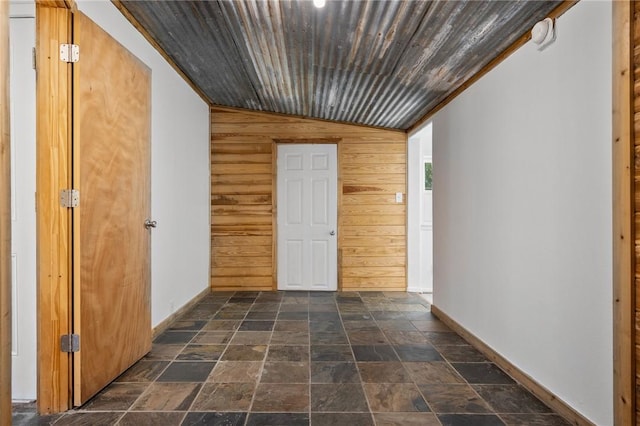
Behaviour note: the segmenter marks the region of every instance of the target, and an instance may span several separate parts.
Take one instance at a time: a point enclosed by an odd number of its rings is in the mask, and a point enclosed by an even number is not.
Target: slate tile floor
[[[563,419],[526,391],[430,313],[428,303],[415,294],[382,292],[343,293],[287,292],[212,293],[184,315],[155,340],[151,352],[85,405],[61,415],[36,417],[33,405],[14,405],[13,424],[100,425],[311,425],[315,426],[416,425],[472,426],[515,425],[569,425]]]

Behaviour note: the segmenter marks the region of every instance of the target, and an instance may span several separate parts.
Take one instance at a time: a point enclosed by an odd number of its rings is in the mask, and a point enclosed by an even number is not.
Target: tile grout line
[[[336,307],[337,307],[341,325],[347,339],[351,353],[353,357],[354,363],[359,379],[360,387],[363,393],[364,398],[367,405],[369,415],[372,421],[373,425],[377,424],[365,386],[355,354],[353,349],[353,345],[345,327],[342,312],[339,308],[338,302],[336,299]],[[373,319],[373,316],[367,308],[369,314]],[[360,292],[357,292],[360,299],[361,300]]]
[[[119,385],[139,384],[140,385],[146,384],[146,388],[129,404],[125,410],[87,410],[81,407],[62,414],[54,420],[52,424],[60,424],[70,421],[74,421],[77,415],[79,420],[86,415],[116,413],[115,424],[120,424],[129,413],[176,413],[176,419],[184,422],[193,408],[195,403],[201,395],[205,387],[209,382],[209,378],[231,345],[234,339],[239,333],[242,323],[246,321],[252,311],[260,302],[260,296],[268,293],[258,292],[258,296],[252,297],[251,304],[246,304],[249,308],[242,307],[237,313],[243,312],[242,319],[238,319],[214,318],[228,304],[230,299],[238,296],[238,292],[234,292],[231,296],[226,297],[226,301],[221,304],[207,320],[198,318],[190,320],[179,318],[176,321],[182,320],[184,322],[190,321],[195,324],[190,325],[195,333],[187,342],[180,343],[176,345],[178,351],[171,350],[166,353],[171,354],[170,357],[159,355],[159,359],[144,360],[148,362],[158,362],[167,361],[166,365],[151,377],[156,377],[148,382],[139,381],[129,382],[115,382]],[[161,383],[175,383],[173,382],[158,382],[158,380],[174,362],[189,361],[188,359],[180,360],[178,358],[194,341],[200,333],[208,331],[222,331],[217,329],[207,330],[203,329],[212,321],[218,320],[225,321],[239,321],[230,332],[230,336],[225,344],[223,349],[218,356],[211,371],[201,384],[201,388],[197,392],[186,411],[168,410],[155,410],[151,409],[139,410],[134,411],[133,408],[142,398],[149,394],[154,384]],[[448,348],[468,346],[466,342],[460,343],[458,341],[449,339],[448,334],[460,336],[452,330],[439,330],[426,323],[423,328],[416,326],[412,323],[421,319],[415,315],[407,315],[407,311],[413,313],[409,305],[401,304],[397,304],[387,303],[388,307],[390,307],[389,314],[396,312],[404,316],[398,319],[410,322],[418,331],[424,340],[418,344],[427,343],[432,346],[442,359],[442,365],[450,369],[461,381],[460,383],[441,383],[436,380],[427,382],[426,385],[434,385],[438,384],[454,386],[465,386],[471,389],[471,393],[486,405],[488,412],[481,413],[466,411],[458,411],[441,413],[441,415],[466,416],[492,416],[507,425],[507,421],[509,415],[521,416],[525,420],[527,415],[534,416],[538,416],[545,421],[555,420],[558,414],[552,410],[541,412],[532,412],[528,413],[523,410],[529,404],[525,401],[520,405],[509,407],[517,411],[497,412],[493,405],[486,400],[478,392],[485,386],[490,387],[494,383],[472,383],[452,365],[456,363],[479,365],[486,364],[493,364],[489,360],[485,359],[482,361],[466,361],[467,358],[476,359],[472,354],[467,354],[463,351],[459,355],[454,351],[454,358],[461,358],[457,361],[452,361],[448,357],[443,355],[442,351]],[[346,321],[359,321],[358,317],[359,311],[370,317],[369,319],[382,334],[387,342],[385,343],[391,346],[395,355],[405,374],[409,375],[410,383],[417,388],[419,394],[423,399],[426,405],[430,410],[438,424],[442,424],[438,415],[433,409],[432,403],[428,399],[418,385],[418,378],[411,373],[407,366],[413,361],[403,361],[400,357],[390,337],[394,331],[402,332],[401,328],[404,324],[384,324],[384,329],[380,323],[387,321],[395,321],[382,315],[377,318],[371,309],[379,308],[383,314],[385,310],[382,305],[385,300],[389,302],[393,300],[385,296],[384,300],[377,300],[373,297],[369,298],[358,292],[356,297],[362,302],[363,308],[358,308],[356,304],[346,303],[341,305],[338,301],[339,293],[335,292],[331,304],[327,304],[328,310],[330,305],[337,313],[337,318],[340,322],[341,330],[345,335],[346,339],[360,382],[360,387],[363,391],[368,412],[368,414],[375,425],[376,420],[371,408],[371,404],[365,390],[365,384],[363,380],[361,371],[358,367],[358,362],[355,357],[354,346],[345,325],[345,314],[348,318]],[[246,414],[245,424],[249,424],[249,419],[257,391],[258,384],[262,382],[262,376],[264,372],[268,356],[272,349],[272,344],[279,315],[282,311],[284,304],[284,297],[277,300],[277,306],[273,323],[269,333],[269,337],[266,350],[263,357],[258,374],[255,380],[255,387]],[[314,300],[311,296],[311,292],[306,292],[307,311],[306,322],[307,328],[306,345],[309,349],[307,358],[309,379],[307,384],[309,393],[308,400],[309,409],[307,411],[309,418],[310,425],[313,412],[313,401],[311,389],[313,385],[312,374],[312,354],[311,350],[312,342],[312,335],[311,331],[312,317],[311,307]],[[298,345],[301,340],[294,339],[294,345],[286,337],[277,346]],[[326,414],[330,413],[350,415],[358,412],[346,410],[348,411],[322,411],[318,413]],[[313,321],[320,323],[333,320],[322,315],[317,315]],[[411,335],[404,340],[402,335],[398,336],[399,341],[398,345],[409,344],[401,342],[412,340]],[[513,386],[519,389],[522,387],[519,382],[515,381],[504,386]],[[280,322],[298,322],[295,315],[288,319],[284,319]],[[190,332],[191,330],[174,329],[173,331],[167,330],[170,333],[182,331]],[[473,376],[469,376],[470,379],[476,381],[485,381],[483,376],[476,380]],[[326,342],[322,342],[321,345],[338,345],[327,340]],[[382,363],[393,362],[396,360],[381,360]],[[549,408],[546,404],[533,396],[533,398],[542,403],[545,407]],[[238,409],[234,411],[221,411],[227,413],[237,413]],[[349,383],[344,381],[334,382],[331,378],[333,384],[340,383]],[[400,414],[401,412],[397,412],[389,411],[388,414]],[[205,322],[202,326],[197,328],[198,322]],[[251,320],[262,320],[259,315]],[[321,307],[316,312],[320,313],[325,312]],[[213,345],[214,343],[203,343],[202,346]],[[294,412],[292,411],[285,414],[303,413],[299,411]],[[207,359],[196,359],[195,361],[210,361]],[[270,414],[281,413],[285,413],[282,411],[275,411]],[[404,308],[400,310],[392,309],[395,307]],[[166,346],[174,346],[169,341]],[[238,301],[239,304],[244,305],[244,301]],[[494,364],[500,371],[505,374],[503,370],[498,367]],[[276,303],[270,300],[264,303]],[[140,377],[144,379],[144,374],[140,373]],[[532,396],[531,394],[524,389],[527,395]],[[357,328],[350,329],[350,331],[357,331]],[[439,343],[436,346],[433,339]],[[463,409],[461,405],[455,408]],[[344,311],[340,309],[341,306],[345,308]],[[202,315],[202,312],[193,316]],[[490,375],[488,381],[492,381]],[[406,415],[410,412],[402,412]],[[100,395],[99,392],[94,398]],[[211,410],[212,413],[218,410]],[[250,297],[246,297],[247,302]],[[435,362],[433,361],[423,361],[426,362]],[[290,312],[296,312],[295,309]],[[414,362],[423,362],[417,360]],[[228,311],[232,313],[236,311]],[[277,380],[280,380],[279,375]]]
[[[442,423],[432,405],[420,389],[420,387],[415,378],[413,374],[409,374],[410,379],[411,378],[412,382],[418,391],[419,395],[423,398],[423,400],[428,407],[433,416],[438,423],[442,425]],[[430,343],[446,363],[446,359],[440,352],[426,337],[423,332],[417,329],[410,320],[407,319],[416,329],[426,339],[429,344]],[[405,362],[400,359],[401,364],[406,372]],[[383,333],[388,337],[385,331],[383,329]],[[430,313],[430,306],[429,311]],[[377,324],[377,319],[376,322]],[[457,370],[456,373],[457,375]]]
[[[206,379],[200,386],[200,388],[191,402],[184,415],[180,423],[181,425],[186,418],[201,394],[202,393],[206,383],[209,376],[208,375]],[[207,321],[198,331],[195,335],[185,346],[180,353],[186,349],[189,344],[198,336],[205,331],[202,330],[209,322],[214,320],[215,315],[222,310],[222,309],[228,302],[229,298],[222,305]],[[216,359],[213,369],[209,373],[210,376],[218,362]],[[177,361],[178,353],[172,361]],[[225,350],[221,353],[219,358],[223,356],[221,355],[226,351],[226,347]]]
[[[411,380],[411,382],[415,387],[432,414],[436,421],[440,424],[442,424],[436,413],[431,405],[423,394],[420,390],[418,383],[416,383],[414,376],[407,370],[405,365],[406,361],[402,360],[395,348],[393,343],[383,328],[379,326],[378,321],[375,317],[375,315],[371,314],[372,319],[376,325],[382,332],[391,347],[398,358],[398,361]],[[411,322],[405,315],[403,311],[402,315],[405,317],[402,319]],[[434,348],[443,359],[442,355],[434,346]],[[422,332],[419,329],[418,331],[426,338]]]
[[[202,330],[209,322],[214,321],[214,317],[222,310],[224,306],[228,303],[229,297],[216,311],[198,331],[195,335],[182,349],[179,353],[174,356],[172,362],[178,362],[178,358],[179,354],[183,352],[201,333],[206,332]],[[189,405],[181,419],[180,424],[184,423],[188,415],[196,402],[203,391],[208,378],[215,368],[218,363],[219,359],[215,360],[215,364],[207,377],[204,382],[201,383],[200,388]],[[225,351],[228,346],[228,342],[225,348],[220,355],[219,358],[221,358]]]

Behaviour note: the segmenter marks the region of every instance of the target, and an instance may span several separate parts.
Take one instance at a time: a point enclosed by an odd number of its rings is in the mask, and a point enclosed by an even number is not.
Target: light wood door
[[[78,12],[74,14],[74,43],[80,46],[80,60],[74,66],[74,142],[73,147],[74,169],[74,187],[80,191],[80,205],[74,211],[74,280],[73,285],[74,333],[80,335],[80,351],[74,354],[74,406],[85,402],[149,351],[151,346],[150,287],[150,235],[144,224],[150,212],[150,70],[87,17]]]
[[[277,245],[278,267],[277,271],[278,289],[285,290],[318,290],[333,291],[337,289],[337,150],[336,144],[294,144],[292,145],[278,145],[277,156],[277,211],[278,241]]]

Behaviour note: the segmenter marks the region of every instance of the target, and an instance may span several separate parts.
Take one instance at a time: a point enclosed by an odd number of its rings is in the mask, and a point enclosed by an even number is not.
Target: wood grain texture
[[[572,408],[571,406],[540,384],[533,378],[521,370],[445,313],[436,306],[432,305],[431,310],[434,315],[462,337],[490,360],[497,365],[517,382],[567,420],[573,425],[582,426],[594,426],[594,424]],[[630,425],[633,423],[625,423],[620,425]]]
[[[213,107],[211,111],[212,235],[212,265],[211,282],[213,290],[242,290],[275,289],[276,250],[275,246],[276,186],[265,181],[266,173],[275,181],[275,147],[277,143],[338,143],[338,280],[340,290],[406,290],[406,203],[395,203],[395,192],[406,194],[406,133],[274,114],[251,112],[236,109]]]
[[[633,425],[636,417],[636,385],[640,380],[636,377],[635,364],[635,309],[634,263],[636,263],[634,241],[638,239],[639,228],[634,228],[634,204],[635,192],[640,189],[633,184],[634,176],[637,172],[632,169],[637,163],[634,158],[633,107],[633,78],[640,63],[633,64],[633,23],[634,9],[631,2],[613,2],[613,100],[612,133],[613,205],[613,321],[614,339],[613,343],[614,417],[614,425]],[[635,7],[638,13],[638,3]]]
[[[71,188],[71,120],[70,112],[71,96],[71,67],[59,60],[59,44],[71,42],[71,14],[68,9],[48,7],[36,4],[36,50],[37,60],[36,101],[37,111],[36,137],[37,235],[37,247],[38,269],[37,273],[38,339],[38,390],[37,397],[38,411],[42,414],[60,412],[71,408],[71,359],[69,355],[60,352],[59,340],[60,336],[71,332],[71,259],[70,254],[71,232],[71,215],[68,209],[61,207],[59,203],[59,191],[64,188]]]
[[[634,419],[637,425],[640,418],[640,394],[638,390],[640,385],[640,328],[640,224],[640,147],[640,3],[632,2],[630,8],[626,3],[614,5],[614,77],[614,108],[619,108],[619,116],[614,109],[614,132],[618,131],[622,135],[630,134],[633,152],[631,161],[633,168],[633,181],[631,185],[634,218],[633,231],[635,235],[635,252],[629,267],[635,269],[633,277],[633,286],[630,290],[625,287],[621,276],[615,279],[616,303],[614,307],[614,390],[615,394],[614,405],[616,424]],[[631,112],[628,111],[627,84],[632,86],[633,93]],[[617,73],[629,63],[633,70],[633,77]],[[618,206],[614,203],[614,217],[623,215],[621,210],[616,213]],[[621,262],[620,274],[626,273],[626,264]],[[614,250],[614,269],[618,267],[616,254]],[[629,317],[635,317],[634,324],[629,324]],[[635,381],[628,381],[631,376],[635,376]],[[614,179],[616,178],[615,169],[616,165],[614,160]],[[626,189],[620,185],[621,191]],[[615,180],[614,185],[619,183]],[[630,120],[634,121],[629,125]]]
[[[75,0],[36,0],[36,4],[43,7],[58,8],[71,10],[73,12],[77,11],[77,5]]]
[[[0,9],[0,424],[6,425],[11,424],[11,328],[12,321],[11,306],[11,171],[10,109],[9,54],[9,2],[0,2]]]
[[[74,17],[74,42],[80,45],[83,52],[81,61],[74,65],[74,187],[80,191],[81,203],[74,211],[74,332],[80,335],[82,349],[74,355],[74,405],[81,405],[151,350],[151,334],[150,231],[144,228],[144,221],[150,217],[151,137],[151,70],[85,15],[78,11]]]

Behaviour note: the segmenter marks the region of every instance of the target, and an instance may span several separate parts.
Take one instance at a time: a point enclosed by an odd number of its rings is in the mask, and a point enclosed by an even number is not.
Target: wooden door
[[[150,213],[150,70],[81,12],[74,15],[74,43],[80,47],[80,60],[74,66],[74,140],[73,144],[74,172],[74,186],[80,193],[80,206],[74,209],[74,242],[73,323],[74,333],[80,335],[80,350],[74,354],[74,405],[81,405],[149,351],[151,346],[150,285],[150,235],[144,224]]]
[[[279,290],[316,290],[335,291],[337,287],[337,150],[336,144],[310,144],[294,145],[279,145],[277,152],[277,207],[278,242],[277,247],[278,265],[277,272]]]

